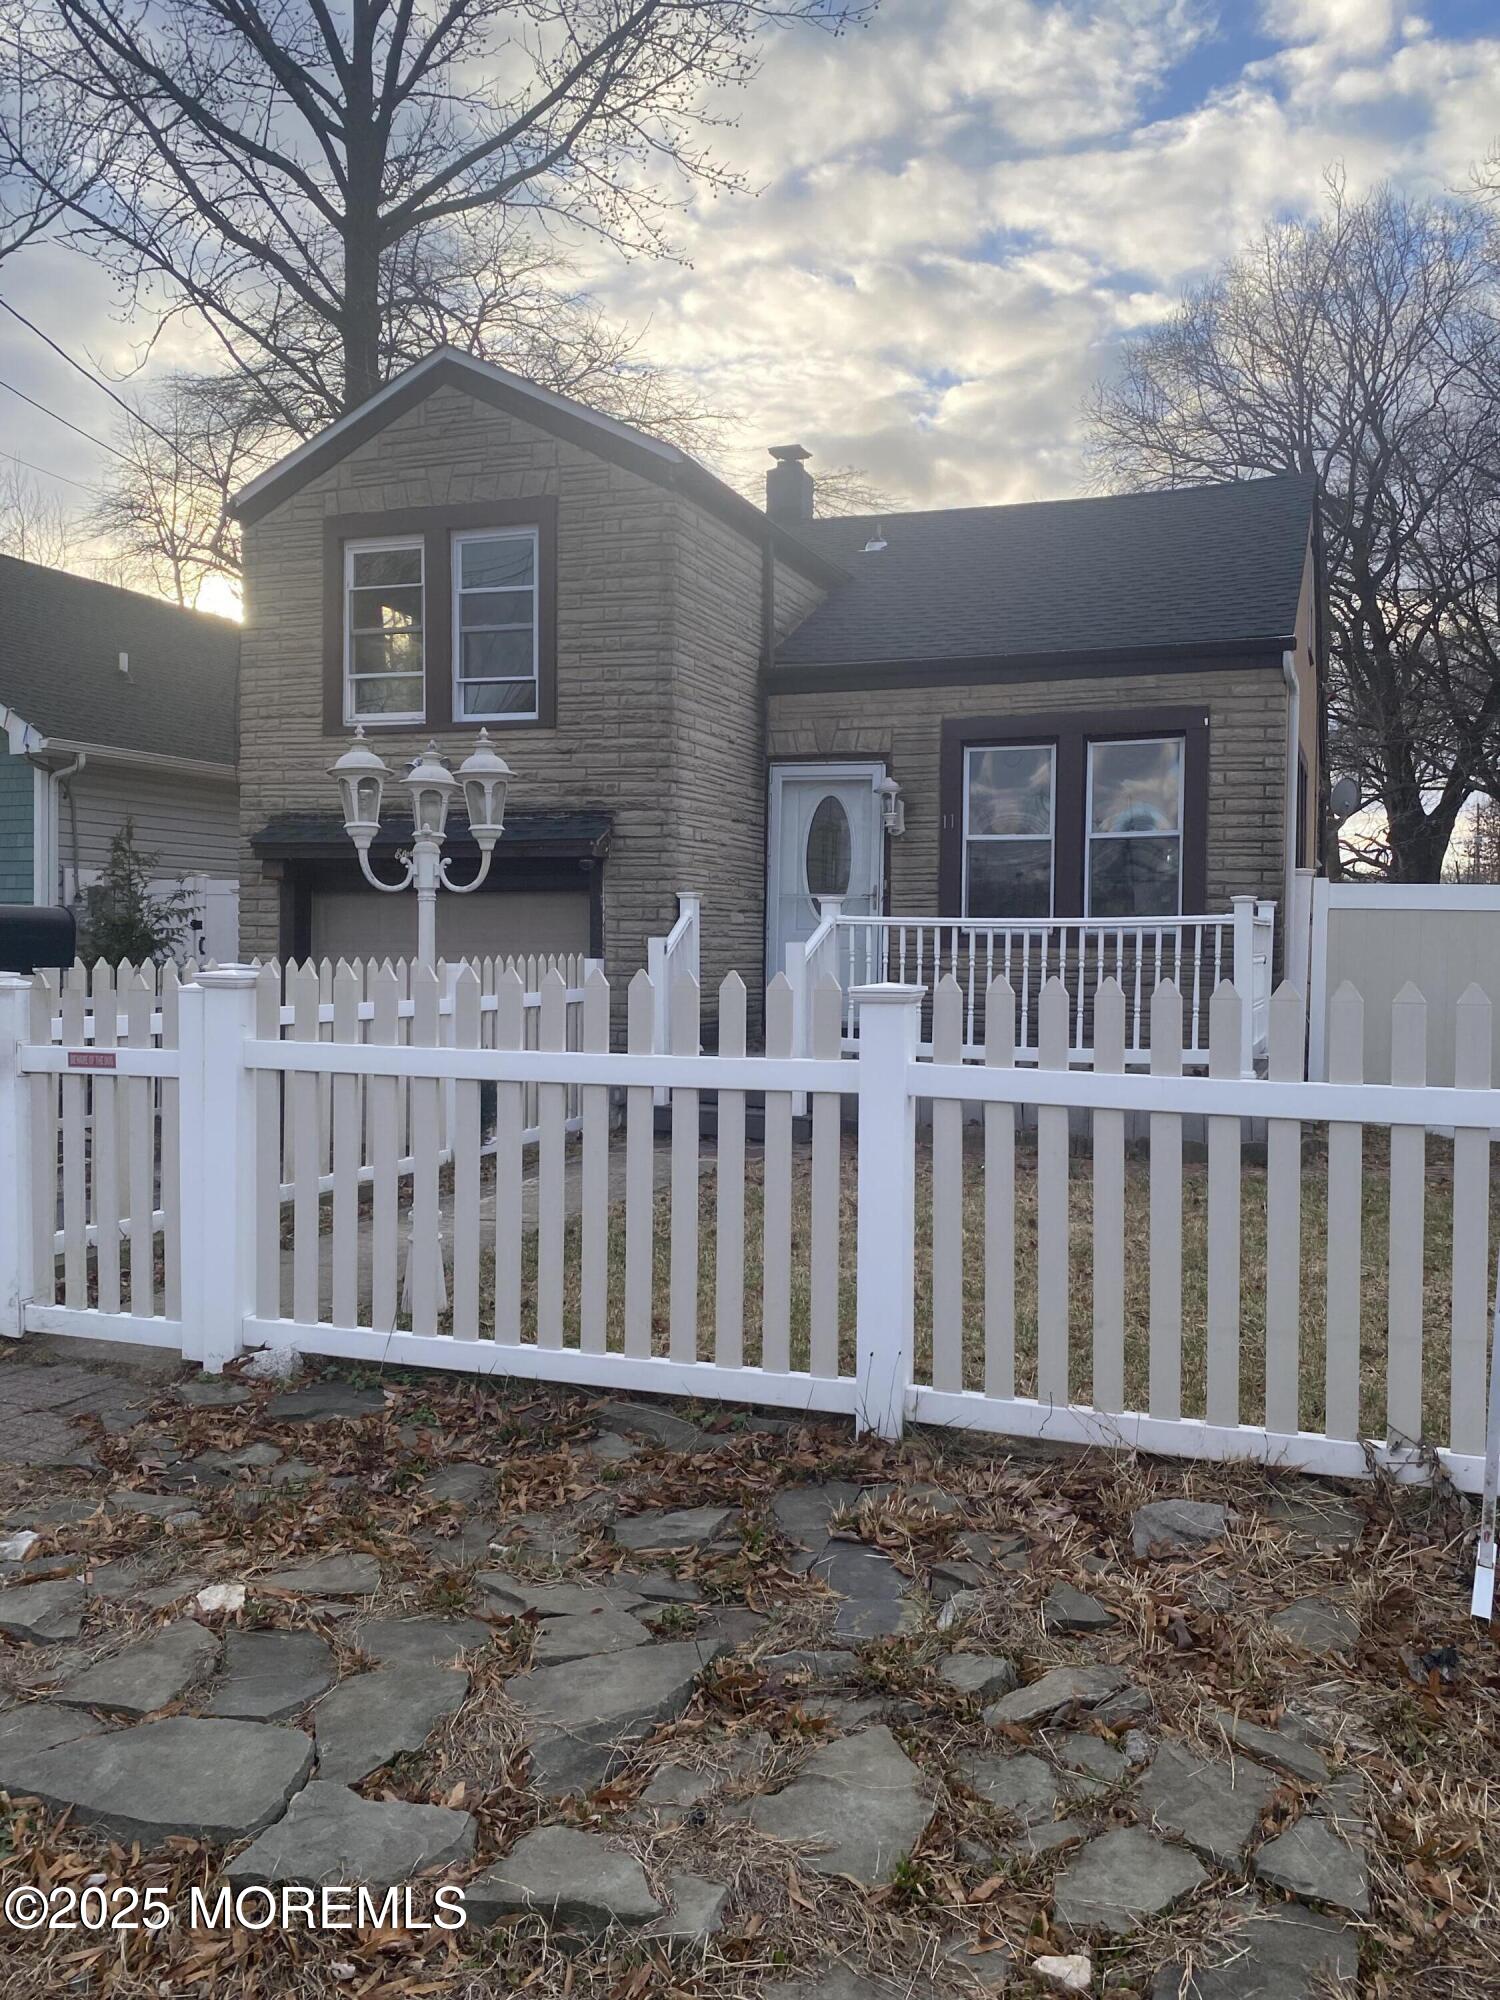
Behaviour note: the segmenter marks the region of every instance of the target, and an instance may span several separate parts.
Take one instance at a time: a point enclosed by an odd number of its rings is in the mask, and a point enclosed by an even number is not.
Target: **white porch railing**
[[[1068,996],[1071,1062],[1092,1063],[1094,1003],[1103,980],[1114,979],[1126,999],[1126,1065],[1149,1066],[1151,997],[1158,986],[1170,979],[1183,996],[1185,1066],[1207,1068],[1209,1003],[1217,985],[1229,980],[1250,1000],[1243,1019],[1241,1069],[1247,1075],[1266,1052],[1276,905],[1246,896],[1233,898],[1231,914],[1138,920],[983,921],[933,918],[848,916],[825,900],[819,927],[802,946],[788,946],[786,972],[796,994],[797,1048],[806,1052],[811,991],[819,977],[834,976],[844,991],[843,1036],[846,1051],[857,1044],[852,988],[882,981],[933,988],[945,975],[955,978],[963,998],[963,1059],[983,1061],[985,996],[994,978],[1006,978],[1017,998],[1017,1062],[1036,1064],[1039,996],[1048,979],[1059,979]],[[923,1056],[932,1051],[924,1022]]]

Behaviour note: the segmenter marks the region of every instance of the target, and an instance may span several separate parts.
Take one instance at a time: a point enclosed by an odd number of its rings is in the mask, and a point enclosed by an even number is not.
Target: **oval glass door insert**
[[[852,857],[851,829],[847,812],[838,797],[829,793],[821,799],[811,818],[806,844],[805,869],[808,893],[814,897],[845,895],[848,891]]]

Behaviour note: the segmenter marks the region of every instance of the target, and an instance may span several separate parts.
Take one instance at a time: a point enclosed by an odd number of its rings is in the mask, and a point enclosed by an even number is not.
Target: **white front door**
[[[884,847],[879,786],[886,773],[881,763],[778,764],[771,767],[767,900],[767,977],[784,969],[786,945],[809,938],[819,922],[817,897],[842,895],[844,915],[878,915],[882,912]]]

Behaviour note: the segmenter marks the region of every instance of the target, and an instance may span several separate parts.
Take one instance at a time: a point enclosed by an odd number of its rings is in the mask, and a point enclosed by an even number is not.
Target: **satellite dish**
[[[1330,806],[1335,819],[1341,824],[1360,808],[1361,800],[1358,779],[1346,774],[1335,782],[1330,791]]]

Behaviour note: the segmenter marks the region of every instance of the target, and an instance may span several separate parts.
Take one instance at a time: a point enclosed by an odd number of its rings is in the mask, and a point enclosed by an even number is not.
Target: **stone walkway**
[[[11,1796],[11,1883],[35,1860],[141,1851],[166,1882],[211,1877],[256,1884],[460,1885],[468,1920],[459,1942],[415,1929],[391,1946],[335,1934],[297,1941],[298,1992],[351,1992],[384,1967],[379,1993],[631,1996],[679,1991],[715,2000],[944,2000],[1016,1991],[1311,2000],[1337,1991],[1479,1993],[1441,1970],[1462,1933],[1461,1858],[1448,1855],[1451,1925],[1409,1940],[1411,1983],[1356,1988],[1362,1958],[1385,1965],[1399,1908],[1380,1816],[1390,1809],[1392,1754],[1371,1732],[1366,1676],[1398,1636],[1369,1630],[1371,1500],[1220,1473],[1216,1483],[1033,1449],[854,1446],[844,1428],[541,1393],[323,1379],[281,1390],[185,1380],[171,1385],[29,1357],[1,1359],[0,1788]],[[64,1946],[33,1936],[9,1946],[8,1998],[63,1989]],[[195,1943],[179,1929],[131,1944],[141,1992],[172,1992]],[[289,1992],[287,1939],[265,1932],[243,1954],[235,1994]]]

